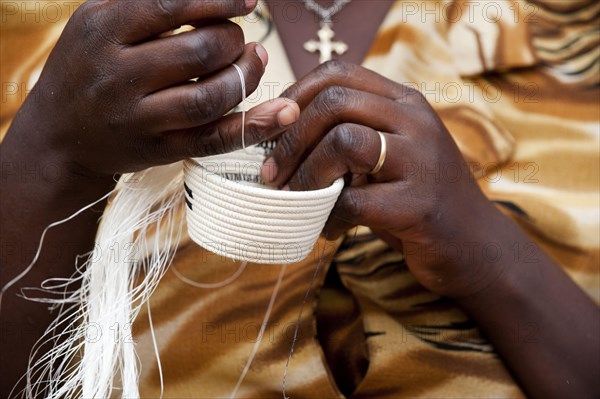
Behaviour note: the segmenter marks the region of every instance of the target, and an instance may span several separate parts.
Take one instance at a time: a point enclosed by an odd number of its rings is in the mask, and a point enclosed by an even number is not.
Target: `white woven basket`
[[[298,262],[306,258],[312,250],[344,185],[343,178],[338,179],[328,188],[311,191],[283,191],[270,188],[260,181],[260,169],[266,154],[266,149],[256,146],[228,154],[217,156],[186,160],[184,164],[186,191],[188,232],[193,241],[211,252],[233,259],[266,264],[277,264]]]

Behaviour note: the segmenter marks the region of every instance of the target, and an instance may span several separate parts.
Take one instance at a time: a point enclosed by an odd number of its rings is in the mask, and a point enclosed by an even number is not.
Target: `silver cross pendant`
[[[338,41],[332,41],[335,34],[331,27],[331,24],[327,23],[321,23],[321,29],[316,33],[320,41],[310,40],[304,44],[304,49],[312,53],[319,51],[320,55],[319,62],[323,63],[332,59],[333,53],[340,55],[344,54],[348,50],[348,46],[344,42]]]

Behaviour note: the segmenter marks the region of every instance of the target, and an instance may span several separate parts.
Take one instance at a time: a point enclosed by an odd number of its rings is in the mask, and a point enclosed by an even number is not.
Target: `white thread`
[[[216,190],[222,190],[222,192],[238,197],[248,197],[252,199],[259,196],[260,201],[297,201],[301,204],[306,204],[307,201],[314,200],[310,205],[322,204],[323,196],[327,197],[333,192],[337,191],[337,188],[333,188],[336,183],[330,187],[319,190],[305,191],[286,191],[273,189],[261,184],[253,184],[251,185],[241,184],[222,177],[219,169],[215,171],[206,169],[201,159],[189,159],[184,162],[184,170],[188,175],[192,174],[196,179],[189,179],[192,184],[212,184]],[[229,153],[229,157],[234,153]]]
[[[223,171],[232,170],[250,158],[243,156],[241,160],[237,161],[234,153],[229,153],[220,163],[217,156],[210,157],[209,170],[204,167],[204,159],[184,161],[185,182],[191,192],[185,193],[189,205],[187,210],[188,232],[192,240],[212,252],[238,260],[274,264],[297,262],[305,258],[311,251],[344,185],[343,179],[339,179],[330,186],[324,189],[304,192],[274,190],[258,183],[249,183],[241,184],[223,177]]]
[[[246,112],[244,103],[246,99],[246,90],[245,79],[243,73],[241,69],[237,64],[233,63],[232,65],[238,73],[240,78],[242,98],[241,106],[242,108],[241,112],[242,114],[242,125],[241,130],[242,146],[243,151],[246,149],[245,140],[245,120]]]
[[[324,191],[320,193],[322,198],[314,199],[307,198],[301,201],[290,199],[284,200],[261,198],[257,195],[245,195],[230,191],[229,196],[226,191],[236,187],[218,187],[210,183],[200,184],[188,178],[188,186],[194,193],[197,192],[198,196],[191,195],[187,197],[192,201],[203,203],[199,200],[201,195],[207,196],[207,198],[215,198],[215,201],[209,201],[220,208],[225,207],[228,212],[240,213],[240,210],[244,211],[249,208],[248,215],[255,215],[256,216],[264,214],[265,210],[264,206],[274,207],[283,212],[283,215],[279,213],[272,215],[286,221],[290,218],[286,216],[289,215],[295,219],[302,219],[302,215],[320,214],[328,212],[329,204],[322,199],[334,194],[338,187],[335,184],[330,192]],[[290,191],[282,191],[285,193],[298,193]],[[267,191],[276,192],[272,190],[264,190]]]
[[[254,147],[247,151],[245,141],[245,109],[242,105],[242,150],[197,161],[189,160],[184,162],[185,181],[192,190],[190,195],[183,194],[180,177],[181,164],[153,168],[123,177],[114,200],[103,216],[96,238],[96,248],[73,277],[55,285],[50,285],[51,278],[41,289],[45,292],[64,287],[62,300],[44,300],[61,308],[58,315],[32,350],[26,375],[27,383],[24,394],[28,398],[43,396],[50,399],[69,397],[104,398],[112,395],[114,375],[120,371],[122,382],[122,399],[139,397],[137,358],[133,344],[122,342],[128,336],[120,329],[132,324],[145,301],[159,370],[162,396],[164,391],[162,368],[148,300],[171,263],[180,238],[182,225],[176,222],[175,213],[185,197],[194,209],[187,209],[190,238],[206,248],[208,242],[234,246],[235,251],[208,249],[231,258],[254,262],[284,264],[267,310],[258,340],[232,394],[236,394],[255,356],[263,336],[287,263],[299,261],[310,253],[344,185],[341,178],[325,189],[305,192],[280,191],[267,188],[260,180],[260,166],[266,157],[266,148]],[[43,231],[38,250],[31,264],[18,276],[5,285],[0,293],[0,306],[2,294],[26,274],[39,257],[43,240],[48,229],[69,220],[90,207],[106,198],[109,194],[68,218],[50,225]],[[133,243],[138,252],[130,261],[113,259],[110,254],[113,245],[124,243]],[[284,244],[297,244],[298,256],[291,259],[286,248],[274,248],[265,254],[264,249],[275,242],[280,243],[285,235],[291,237]],[[256,172],[238,174],[249,181],[237,182],[224,178],[240,164],[247,168],[258,165]],[[95,343],[88,340],[88,327],[94,323],[100,326],[100,338]],[[240,77],[243,102],[246,98],[245,80],[241,69],[233,64]],[[154,245],[146,240],[149,226],[156,226]],[[298,324],[287,364],[282,387],[285,395],[285,377],[298,332]],[[114,324],[119,326],[117,343],[108,332]],[[204,167],[216,162],[221,162],[216,171],[219,177]],[[68,285],[81,280],[81,289],[67,292]],[[54,347],[37,358],[41,348],[52,342]],[[246,267],[244,263],[228,281],[237,278]],[[257,249],[248,248],[240,249],[244,244],[259,244]],[[160,233],[162,225],[166,225],[166,241]],[[125,182],[129,180],[138,183],[138,187],[128,186]],[[248,242],[250,236],[261,240]],[[301,309],[300,316],[312,282]],[[68,338],[59,341],[64,334]]]
[[[274,288],[266,311],[261,326],[257,339],[253,347],[250,355],[234,389],[230,395],[230,398],[235,398],[240,387],[254,359],[263,338],[266,327],[268,322],[278,293],[288,264],[284,264],[281,268],[279,275]]]
[[[262,164],[266,156],[266,149],[256,145],[247,152],[245,140],[245,113],[246,87],[243,72],[238,65],[232,64],[238,73],[242,92],[242,149],[228,154],[207,157],[197,160],[191,159],[184,162],[185,182],[189,190],[186,194],[188,231],[192,240],[212,252],[238,260],[272,264],[296,262],[305,258],[311,251],[344,185],[341,178],[325,189],[304,192],[280,191],[267,187],[260,179]],[[289,257],[290,246],[297,250],[295,256]],[[284,248],[273,248],[277,244]]]
[[[176,216],[184,202],[184,195],[181,189],[182,182],[181,163],[147,170],[122,177],[113,199],[104,214],[96,238],[96,246],[92,254],[77,271],[73,278],[55,283],[51,279],[42,287],[47,293],[54,287],[64,288],[64,298],[54,301],[60,308],[58,315],[32,350],[26,375],[27,383],[23,394],[28,398],[44,397],[49,399],[68,398],[101,398],[112,397],[115,374],[120,373],[122,382],[121,398],[139,398],[138,375],[138,363],[130,333],[130,327],[143,304],[147,301],[172,261],[182,230],[182,223]],[[151,326],[161,381],[162,370],[155,336]],[[114,248],[126,249],[128,243],[133,243],[131,247],[135,252],[115,254]],[[81,288],[74,291],[67,291],[69,284],[81,280]],[[90,327],[96,327],[97,337],[90,336]],[[53,348],[46,351],[46,344],[52,344]],[[152,233],[155,239],[149,240]]]
[[[113,191],[110,192],[92,203],[82,208],[66,218],[48,225],[42,232],[34,258],[26,268],[14,278],[4,285],[0,293],[0,312],[2,307],[2,300],[4,293],[31,271],[31,270],[39,258],[47,231],[54,227],[58,226],[73,219],[85,211],[107,199],[111,195]]]
[[[153,325],[153,322],[151,313],[150,300],[146,301],[147,309],[149,326],[151,334],[152,341],[156,359],[157,359],[157,365],[159,373],[160,385],[160,395],[159,399],[162,399],[164,395],[164,383],[162,367],[158,346]]]
[[[270,235],[266,232],[260,232],[260,234],[253,234],[250,232],[247,233],[232,229],[227,226],[222,226],[222,231],[216,232],[214,236],[234,242],[243,240],[243,242],[259,242],[267,244],[296,244],[300,241],[310,240],[315,234],[312,232],[294,237],[287,237],[287,233],[274,233]],[[195,224],[189,227],[199,233],[206,230],[204,226]],[[207,222],[211,222],[208,219]]]
[[[307,302],[309,293],[310,293],[318,276],[319,271],[320,272],[325,255],[326,246],[324,246],[323,250],[308,288],[305,293],[298,316],[296,321],[292,343],[289,351],[287,360],[285,365],[284,372],[282,380],[282,389],[283,399],[291,399],[286,396],[286,380],[290,362],[294,351],[295,345],[297,341],[298,334],[301,323],[301,319],[303,312],[305,306]]]
[[[202,206],[206,206],[208,210],[206,211],[207,216],[214,217],[215,223],[228,222],[228,218],[233,218],[238,217],[240,218],[230,225],[226,223],[225,226],[230,226],[238,231],[247,231],[252,234],[253,225],[264,223],[264,219],[260,213],[250,215],[223,210],[223,213],[218,213],[221,209],[214,204],[202,203],[193,202],[197,207]],[[327,217],[328,208],[323,212],[309,214],[305,217],[312,219],[304,223],[300,220],[290,218],[289,222],[278,217],[273,217],[271,221],[272,232],[264,231],[256,232],[257,236],[275,237],[289,229],[295,229],[303,226],[308,229],[314,229],[312,227],[320,224],[319,218]],[[247,213],[253,213],[249,209]]]
[[[188,278],[184,276],[176,269],[174,265],[171,268],[171,269],[178,279],[187,284],[198,288],[207,289],[211,289],[220,288],[224,287],[233,282],[244,272],[249,262],[242,262],[237,271],[229,277],[219,282],[215,283],[203,283],[197,282]]]

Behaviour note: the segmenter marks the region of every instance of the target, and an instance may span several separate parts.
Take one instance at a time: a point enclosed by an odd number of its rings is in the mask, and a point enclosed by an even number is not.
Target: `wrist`
[[[504,278],[505,274],[514,268],[514,249],[522,247],[521,241],[527,240],[521,229],[498,210],[495,205],[482,195],[482,201],[472,201],[467,212],[447,212],[453,218],[449,222],[443,238],[439,238],[440,263],[435,267],[441,277],[439,285],[434,291],[442,295],[455,299],[472,296],[476,296],[479,292],[484,292]]]
[[[0,155],[3,186],[20,190],[39,191],[43,187],[42,191],[46,194],[67,202],[75,197],[83,200],[92,199],[111,190],[116,184],[113,176],[106,176],[98,177],[87,174],[68,156],[67,152],[52,146],[46,138],[47,133],[42,126],[32,124],[26,115],[19,114],[15,119],[0,147]]]
[[[544,254],[525,234],[512,220],[499,211],[493,203],[489,202],[489,210],[485,218],[485,223],[480,223],[484,231],[479,232],[478,250],[472,262],[467,265],[464,279],[466,282],[463,288],[447,295],[464,304],[471,303],[476,304],[483,301],[488,297],[495,298],[501,294],[517,295],[521,281],[517,278],[517,274],[522,274],[525,268],[530,268],[531,264],[539,263]]]

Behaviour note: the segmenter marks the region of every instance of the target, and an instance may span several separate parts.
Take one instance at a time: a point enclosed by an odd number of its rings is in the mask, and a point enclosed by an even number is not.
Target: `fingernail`
[[[299,114],[299,109],[297,103],[288,103],[285,107],[281,109],[277,115],[278,121],[280,125],[284,127],[288,126],[297,121]]]
[[[255,7],[257,3],[257,0],[245,0],[245,3],[246,9],[251,10],[253,10]]]
[[[261,60],[265,68],[268,63],[268,55],[264,47],[259,43],[257,43],[255,49],[255,51]]]
[[[269,183],[274,181],[277,175],[278,170],[277,165],[273,157],[268,157],[263,164],[261,170],[261,177],[265,182]]]

